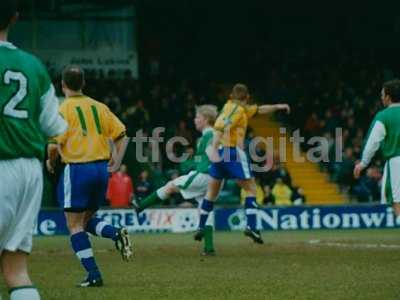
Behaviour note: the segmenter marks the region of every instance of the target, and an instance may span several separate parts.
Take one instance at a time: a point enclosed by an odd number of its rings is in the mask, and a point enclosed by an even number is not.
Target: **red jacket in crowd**
[[[107,195],[107,198],[110,203],[111,207],[120,208],[125,207],[129,207],[130,201],[133,195],[134,190],[131,177],[127,174],[122,172],[115,172],[109,180]]]

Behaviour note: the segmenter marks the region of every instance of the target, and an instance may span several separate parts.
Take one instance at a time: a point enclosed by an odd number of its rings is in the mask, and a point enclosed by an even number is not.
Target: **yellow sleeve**
[[[225,109],[223,111],[217,119],[214,126],[214,129],[218,131],[223,131],[230,127],[234,127],[235,126],[242,120],[244,116],[244,112],[242,107],[236,106],[230,111],[228,112],[227,113]]]
[[[117,116],[116,116],[107,108],[106,107],[105,114],[106,115],[105,122],[105,134],[114,141],[117,140],[122,137],[125,136],[126,132],[126,128],[124,124],[119,120]]]
[[[49,140],[49,143],[53,144],[57,143],[58,144],[63,144],[67,138],[68,136],[69,129],[70,127],[68,126],[68,129],[62,134],[58,136],[54,137]],[[68,124],[70,123],[69,117],[67,111],[68,111],[67,106],[64,101],[64,103],[61,104],[59,111],[61,115],[67,123]]]
[[[254,104],[255,105],[247,105],[245,109],[246,114],[249,119],[253,117],[256,113],[257,115],[258,109],[258,105]]]

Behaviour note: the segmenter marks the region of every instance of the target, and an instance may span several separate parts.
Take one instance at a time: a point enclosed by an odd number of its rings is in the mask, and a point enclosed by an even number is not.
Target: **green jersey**
[[[393,104],[388,107],[377,114],[370,128],[362,156],[362,162],[366,167],[370,162],[377,150],[380,148],[384,159],[387,160],[393,157],[400,156],[400,104]]]
[[[56,136],[63,133],[68,126],[58,113],[58,100],[53,86],[46,70],[39,60],[32,55],[20,50],[8,42],[0,41],[0,160],[23,158],[36,158],[43,159],[45,145],[48,137]]]
[[[197,148],[195,158],[196,171],[202,173],[206,173],[208,174],[210,163],[210,161],[206,152],[207,147],[212,143],[213,135],[213,130],[210,126],[210,128],[206,128],[203,132],[201,137],[199,139],[197,144]]]

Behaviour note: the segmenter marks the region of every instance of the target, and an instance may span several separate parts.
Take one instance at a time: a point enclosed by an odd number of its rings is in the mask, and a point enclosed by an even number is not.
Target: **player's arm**
[[[54,87],[46,70],[43,65],[40,64],[39,69],[40,88],[42,96],[40,98],[40,109],[39,122],[42,131],[46,137],[54,137],[60,135],[66,131],[68,126],[64,119],[62,117],[59,112],[59,101],[55,93]]]
[[[276,104],[272,105],[264,105],[258,106],[257,114],[268,114],[276,112],[282,110],[287,112],[285,113],[290,113],[290,106],[287,104]]]
[[[383,141],[386,135],[386,129],[384,124],[379,120],[375,120],[372,125],[370,129],[366,143],[362,154],[362,158],[360,162],[356,164],[354,170],[354,174],[355,178],[359,178],[361,173],[370,163],[372,159],[378,150],[382,141]]]
[[[47,152],[48,158],[46,162],[46,166],[49,173],[54,174],[55,172],[55,166],[59,156],[58,151],[58,145],[52,141],[52,142],[49,143],[47,147]]]
[[[118,170],[122,160],[124,154],[128,145],[126,137],[126,128],[124,124],[107,108],[105,110],[105,131],[107,136],[110,140],[114,147],[114,150],[111,155],[109,166],[109,172],[114,172]]]

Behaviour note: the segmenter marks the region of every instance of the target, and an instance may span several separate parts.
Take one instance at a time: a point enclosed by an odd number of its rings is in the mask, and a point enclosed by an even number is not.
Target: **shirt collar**
[[[399,107],[400,105],[400,103],[393,103],[388,106],[390,107]]]
[[[0,41],[0,47],[5,47],[11,49],[17,49],[12,43],[5,41]]]
[[[213,131],[213,128],[212,127],[208,127],[204,129],[203,128],[202,135],[204,135],[209,132]]]

